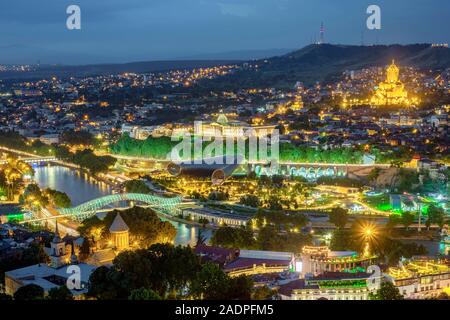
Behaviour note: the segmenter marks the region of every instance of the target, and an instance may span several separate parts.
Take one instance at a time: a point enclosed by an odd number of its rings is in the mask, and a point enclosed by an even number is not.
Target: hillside
[[[78,77],[97,75],[115,74],[129,72],[139,73],[152,72],[159,72],[178,69],[191,69],[203,67],[209,67],[221,65],[238,63],[240,61],[220,60],[169,60],[167,61],[152,61],[136,62],[120,64],[99,64],[75,66],[53,65],[45,65],[38,68],[37,70],[29,72],[0,72],[0,79],[28,79],[47,78],[52,76],[63,77],[75,76]]]
[[[282,56],[258,60],[252,63],[258,65],[258,69],[244,69],[234,74],[211,81],[205,81],[200,85],[207,86],[217,86],[227,88],[240,87],[244,88],[255,87],[292,87],[298,80],[311,85],[317,81],[329,81],[339,76],[344,70],[355,70],[372,66],[385,66],[394,58],[399,65],[413,66],[421,69],[440,69],[450,67],[450,48],[431,48],[429,44],[402,45],[355,46],[323,44],[324,45],[310,45],[304,48]]]

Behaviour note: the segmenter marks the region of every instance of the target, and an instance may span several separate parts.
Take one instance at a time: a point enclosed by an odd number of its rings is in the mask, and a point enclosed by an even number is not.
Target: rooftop
[[[73,272],[68,272],[69,265],[56,269],[41,263],[18,269],[9,271],[5,273],[5,277],[8,277],[20,282],[24,285],[35,284],[41,287],[46,291],[60,286],[59,281],[52,282],[51,279],[68,279]],[[90,275],[96,268],[96,266],[82,263],[77,265],[80,269],[81,285],[88,283]],[[85,284],[84,287],[80,290],[71,290],[74,295],[85,293],[87,288]]]
[[[112,224],[109,229],[110,232],[124,232],[129,231],[129,228],[121,216],[118,212]]]

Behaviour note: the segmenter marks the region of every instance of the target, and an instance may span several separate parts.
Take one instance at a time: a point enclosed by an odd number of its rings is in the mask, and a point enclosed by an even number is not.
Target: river
[[[111,194],[111,188],[107,184],[91,178],[86,174],[83,174],[75,170],[61,166],[55,166],[48,165],[44,166],[38,166],[34,167],[35,173],[34,179],[41,188],[49,188],[67,193],[72,201],[72,205],[76,206],[87,201],[100,197]],[[162,218],[173,224],[177,230],[177,234],[175,240],[175,245],[195,245],[198,235],[200,229],[205,238],[209,239],[211,236],[211,229],[203,229],[196,226],[189,225],[174,221],[169,220]]]

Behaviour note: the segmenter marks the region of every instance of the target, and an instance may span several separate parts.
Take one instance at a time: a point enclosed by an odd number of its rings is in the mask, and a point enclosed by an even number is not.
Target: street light
[[[364,251],[363,255],[367,257],[370,255],[370,242],[372,242],[375,238],[377,234],[377,231],[375,225],[369,222],[367,222],[361,226],[361,230],[362,238],[364,239],[365,243]]]

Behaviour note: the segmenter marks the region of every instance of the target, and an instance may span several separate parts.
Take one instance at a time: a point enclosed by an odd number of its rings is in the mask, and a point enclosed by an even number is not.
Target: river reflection
[[[41,188],[49,188],[64,192],[68,194],[72,201],[72,205],[75,206],[90,200],[107,195],[111,194],[111,188],[105,183],[96,181],[88,176],[72,169],[60,166],[34,166],[35,174],[34,179]],[[202,229],[196,226],[187,225],[179,222],[168,220],[163,218],[162,220],[166,220],[173,224],[177,230],[177,235],[175,241],[175,245],[189,245],[194,246],[197,241],[199,229],[207,240],[211,237],[211,230],[206,229]]]
[[[72,205],[76,206],[87,201],[110,194],[111,194],[111,188],[106,184],[91,178],[86,174],[81,173],[72,169],[60,166],[39,166],[34,167],[35,173],[34,179],[41,188],[49,188],[67,193],[72,201]]]

